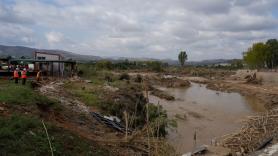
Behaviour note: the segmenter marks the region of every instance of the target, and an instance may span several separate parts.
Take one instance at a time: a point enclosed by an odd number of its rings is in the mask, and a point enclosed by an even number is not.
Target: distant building
[[[72,60],[64,60],[64,58],[59,54],[52,53],[39,51],[35,51],[34,53],[34,57],[32,59],[20,58],[9,58],[5,59],[5,58],[0,59],[0,76],[11,76],[14,69],[18,68],[22,71],[25,67],[28,71],[30,76],[36,76],[37,71],[42,71],[43,76],[65,77],[69,77],[73,76],[76,72],[77,70],[76,61]]]
[[[216,63],[218,64],[214,64],[214,66],[231,66],[231,63]]]
[[[63,60],[63,58],[61,55],[57,54],[50,53],[46,52],[35,51],[34,54],[34,59],[38,61],[39,62],[35,62],[35,65],[34,70],[37,71],[41,70],[48,73],[49,75],[58,76],[63,76],[64,74],[64,62],[59,62]],[[56,61],[58,62],[53,62]]]

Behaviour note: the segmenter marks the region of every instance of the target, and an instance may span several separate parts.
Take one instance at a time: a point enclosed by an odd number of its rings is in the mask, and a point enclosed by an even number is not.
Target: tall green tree
[[[278,43],[277,39],[270,39],[265,43],[261,43],[263,42],[253,44],[252,47],[249,48],[247,52],[244,53],[244,60],[247,65],[252,68],[270,68],[270,69],[278,67]]]
[[[188,58],[186,51],[181,51],[178,56],[178,60],[179,60],[181,66],[184,66],[185,62]]]
[[[278,43],[277,39],[270,39],[266,42],[267,50],[267,67],[272,69],[273,68],[278,66]]]
[[[262,68],[266,66],[267,56],[267,47],[264,43],[260,42],[261,43],[255,43],[251,48],[247,49],[249,50],[245,53],[244,60],[249,66],[249,67],[254,68]]]

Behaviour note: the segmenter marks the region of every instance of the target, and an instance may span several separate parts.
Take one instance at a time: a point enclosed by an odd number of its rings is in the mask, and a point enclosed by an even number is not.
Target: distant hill
[[[94,61],[103,59],[110,60],[113,62],[119,62],[124,60],[137,61],[160,61],[166,63],[170,65],[179,65],[179,64],[178,60],[168,59],[158,60],[160,59],[146,58],[138,58],[118,57],[111,57],[103,58],[98,56],[86,55],[82,55],[66,51],[60,50],[52,50],[40,49],[32,48],[21,46],[10,46],[0,45],[0,57],[13,56],[17,58],[19,58],[23,56],[29,58],[33,58],[33,52],[36,51],[41,51],[53,53],[57,54],[61,54],[65,59],[71,59],[76,60],[82,62]],[[209,65],[223,63],[229,63],[234,59],[215,59],[213,60],[193,61],[189,61],[185,63],[188,65],[196,66],[199,65]]]
[[[71,52],[59,50],[49,50],[32,48],[21,46],[10,46],[0,45],[0,56],[4,57],[8,56],[12,56],[18,58],[22,57],[23,56],[29,58],[33,58],[33,55],[34,51],[40,51],[53,53],[57,54],[61,54],[65,59],[71,59],[79,61],[85,61],[98,60],[102,59],[101,57],[89,55],[84,55],[76,54]]]

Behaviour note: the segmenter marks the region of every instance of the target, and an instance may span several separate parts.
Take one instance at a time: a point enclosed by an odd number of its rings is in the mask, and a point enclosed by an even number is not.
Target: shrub
[[[130,80],[130,76],[126,73],[122,73],[119,78],[119,80]]]
[[[77,74],[77,75],[81,77],[81,75],[82,77],[84,73],[83,70],[79,70]]]
[[[134,80],[135,82],[140,83],[144,80],[143,79],[141,75],[139,74],[137,74]]]
[[[163,71],[163,64],[161,62],[157,61],[151,61],[147,62],[147,65],[149,69],[156,72],[160,72]]]
[[[168,127],[167,112],[164,110],[163,109],[161,105],[157,106],[153,104],[148,104],[149,110],[148,108],[149,112],[149,121],[153,124],[151,124],[154,129],[155,129],[159,128],[159,132],[158,135],[161,136],[165,137],[167,133],[166,128]],[[157,123],[159,122],[159,127],[157,127]],[[157,135],[156,133],[155,135]]]
[[[98,61],[96,64],[96,68],[100,70],[101,69],[106,69],[111,70],[113,65],[112,62],[105,60],[101,60],[103,61]]]
[[[113,74],[108,72],[107,72],[105,73],[104,74],[104,80],[108,82],[113,82]]]

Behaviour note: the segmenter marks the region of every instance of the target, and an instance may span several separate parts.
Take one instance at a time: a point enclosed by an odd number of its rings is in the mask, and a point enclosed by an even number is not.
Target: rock
[[[92,83],[92,81],[90,80],[84,80],[85,83]]]

